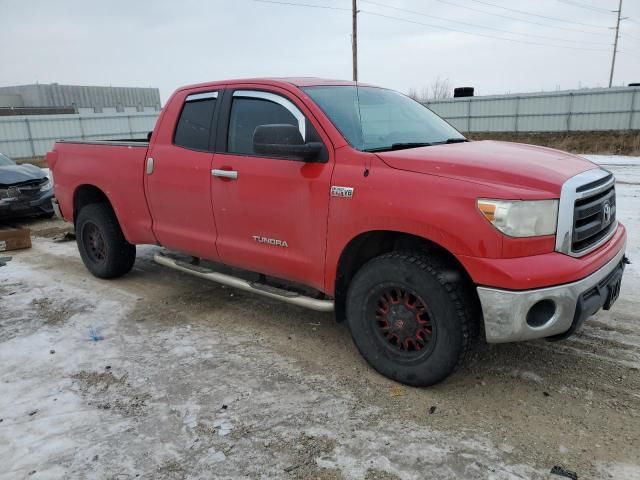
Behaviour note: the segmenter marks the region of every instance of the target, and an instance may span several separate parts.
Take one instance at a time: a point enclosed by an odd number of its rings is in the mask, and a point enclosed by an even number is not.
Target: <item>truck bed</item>
[[[146,199],[144,187],[145,164],[148,146],[146,139],[123,139],[121,140],[63,140],[56,142],[52,152],[48,154],[47,159],[53,174],[55,195],[66,220],[73,221],[74,195],[87,190],[86,185],[91,185],[100,190],[109,200],[114,209],[127,240],[135,244],[156,243],[152,231],[152,222]]]

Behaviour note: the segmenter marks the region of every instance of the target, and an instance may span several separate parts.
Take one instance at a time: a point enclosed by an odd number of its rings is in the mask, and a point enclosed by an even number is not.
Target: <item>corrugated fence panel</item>
[[[571,131],[577,131],[606,130],[625,130],[629,128],[629,113],[585,113],[583,114],[574,114],[571,119]]]
[[[621,130],[640,129],[640,87],[617,87],[540,93],[478,97],[469,97],[426,101],[425,105],[463,132],[557,132],[599,130]]]
[[[566,114],[570,111],[571,103],[569,95],[561,97],[529,97],[525,96],[519,97],[518,113],[523,115],[562,114]]]
[[[30,137],[28,125],[24,119],[20,117],[5,117],[0,119],[0,141],[23,140],[28,140]]]
[[[70,118],[66,115],[50,115],[51,118],[29,118],[29,124],[31,132],[31,137],[35,140],[55,140],[61,138],[78,138],[82,137],[82,131],[78,119],[75,115]]]
[[[20,141],[8,141],[0,140],[0,151],[11,158],[17,159],[18,158],[26,158],[36,156],[33,152],[30,142]]]
[[[450,118],[446,120],[455,128],[459,131],[464,132],[469,131],[468,122],[467,118],[463,118],[453,119]]]
[[[521,115],[517,117],[518,126],[517,130],[502,130],[505,131],[532,132],[566,131],[567,127],[567,115],[537,115]]]
[[[484,99],[480,96],[477,101],[472,102],[471,107],[471,116],[515,116],[517,112],[518,100],[517,98]]]
[[[127,116],[119,117],[112,115],[101,117],[94,116],[81,118],[82,126],[85,135],[89,137],[104,138],[109,135],[120,134],[126,134],[130,133],[130,128]]]
[[[40,115],[0,117],[0,151],[12,158],[26,158],[45,155],[52,147],[54,142],[59,139],[102,139],[145,138],[148,132],[154,128],[158,116],[157,112],[148,113],[112,114],[68,115]]]
[[[503,116],[484,116],[474,117],[472,114],[470,121],[470,132],[498,132],[513,129],[513,124],[515,117]]]
[[[603,92],[585,95],[574,95],[572,112],[609,112],[613,111],[620,112],[627,112],[631,109],[634,91],[631,89],[621,91]]]
[[[443,117],[447,117],[466,116],[469,102],[461,101],[454,102],[430,102],[426,105],[432,110],[439,115]]]
[[[140,116],[135,116],[129,117],[130,121],[130,124],[134,134],[141,133],[145,135],[154,129],[157,119],[157,115],[142,115]]]

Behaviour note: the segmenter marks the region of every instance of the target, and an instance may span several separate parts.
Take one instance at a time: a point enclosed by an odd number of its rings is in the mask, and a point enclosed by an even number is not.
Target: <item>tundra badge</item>
[[[287,248],[288,246],[287,242],[283,240],[279,240],[257,235],[253,235],[252,238],[258,243],[266,244],[283,247]]]
[[[332,186],[330,191],[331,195],[331,196],[335,197],[352,198],[354,193],[354,189],[351,187],[336,186]]]

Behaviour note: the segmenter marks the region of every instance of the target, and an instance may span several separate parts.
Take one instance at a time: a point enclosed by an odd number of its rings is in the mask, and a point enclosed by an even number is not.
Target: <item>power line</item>
[[[627,33],[622,33],[621,32],[620,37],[625,38],[630,38],[637,41],[640,41],[640,38],[634,36]]]
[[[348,8],[337,7],[322,5],[302,3],[297,3],[281,1],[273,0],[252,0],[260,3],[265,3],[282,5],[291,6],[304,7],[325,9],[345,11],[352,11]]]
[[[563,45],[559,45],[515,39],[475,32],[471,32],[444,26],[421,22],[365,10],[359,10],[359,13],[380,17],[413,24],[469,35],[506,41],[516,43],[539,46],[577,50],[588,51],[607,52],[607,50],[591,48],[586,48]],[[252,0],[261,3],[266,3],[290,6],[312,8],[328,8],[334,10],[351,11],[351,9],[303,3],[297,3],[274,0]]]
[[[600,32],[592,32],[573,28],[547,24],[502,14],[488,11],[463,5],[446,0],[434,0],[441,3],[479,13],[502,18],[535,25],[547,28],[557,29],[566,31],[577,32],[594,35],[607,35],[606,33]]]
[[[359,0],[363,3],[366,3],[393,10],[412,14],[463,25],[495,31],[514,35],[518,35],[526,37],[532,37],[555,41],[559,41],[584,44],[585,43],[601,45],[605,45],[606,43],[593,41],[575,40],[556,37],[552,37],[527,33],[522,33],[483,25],[465,22],[458,20],[454,20],[425,13],[393,6],[387,5],[371,0]]]
[[[517,43],[540,46],[578,50],[582,50],[603,52],[607,52],[609,50],[576,47],[564,45],[558,45],[514,39],[496,36],[482,33],[472,32],[421,22],[383,14],[360,9],[360,13],[404,22],[439,29],[476,36],[507,41]]]
[[[505,10],[515,12],[520,14],[532,16],[549,20],[557,21],[565,23],[573,24],[595,28],[600,28],[607,29],[610,27],[599,25],[582,23],[580,22],[575,22],[567,20],[557,17],[552,17],[538,14],[531,12],[511,8],[498,5],[482,0],[469,0],[477,3]]]
[[[612,14],[616,12],[614,11],[605,9],[584,4],[570,0],[557,0],[558,2],[589,10],[604,13]]]

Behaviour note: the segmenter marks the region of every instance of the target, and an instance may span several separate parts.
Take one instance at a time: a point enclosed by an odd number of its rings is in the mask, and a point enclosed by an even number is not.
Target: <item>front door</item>
[[[211,200],[210,168],[213,157],[213,134],[218,92],[177,93],[183,97],[170,103],[176,111],[164,113],[164,120],[179,118],[174,125],[160,125],[147,158],[146,185],[148,200],[152,214],[154,234],[161,244],[170,249],[214,260],[218,258],[215,246],[217,234]]]
[[[225,137],[212,162],[212,195],[218,233],[217,246],[221,260],[227,264],[290,280],[303,282],[319,289],[323,288],[329,192],[333,165],[333,156],[328,139],[310,116],[303,104],[285,92],[277,90],[255,90],[248,88],[227,91],[226,105],[221,113],[223,127],[218,133]],[[285,123],[298,127],[305,141],[322,141],[325,147],[321,157],[312,163],[297,159],[257,155],[253,149],[253,133],[258,125]]]

